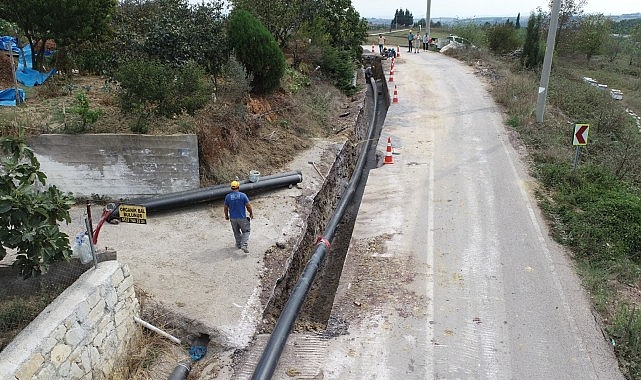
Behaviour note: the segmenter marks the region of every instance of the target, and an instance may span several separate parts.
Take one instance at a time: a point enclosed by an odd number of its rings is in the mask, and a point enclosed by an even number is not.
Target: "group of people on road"
[[[419,53],[422,46],[423,51],[427,51],[429,49],[429,45],[431,41],[431,38],[427,32],[422,37],[420,34],[414,35],[411,29],[407,35],[408,43],[408,52],[412,53]]]
[[[421,48],[425,51],[429,50],[429,46],[431,42],[431,38],[427,32],[422,36],[413,34],[412,30],[410,30],[407,36],[408,44],[408,52],[418,53]],[[389,56],[392,49],[387,49],[385,46],[385,37],[383,34],[379,34],[378,38],[378,42],[379,52],[382,56]],[[394,56],[397,54],[394,50]]]

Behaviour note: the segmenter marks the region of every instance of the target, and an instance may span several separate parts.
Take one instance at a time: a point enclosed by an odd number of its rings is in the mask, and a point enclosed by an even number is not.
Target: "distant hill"
[[[630,14],[624,14],[617,16],[609,16],[615,21],[627,20],[634,19],[641,19],[641,13],[632,13]]]
[[[439,22],[444,25],[451,25],[459,23],[494,24],[501,24],[508,20],[515,22],[516,20],[516,16],[512,17],[480,17],[463,19],[450,17],[435,17],[431,18],[432,24]],[[641,13],[629,13],[631,14],[613,15],[608,16],[615,22],[624,20],[637,19],[641,19]],[[383,25],[388,27],[393,19],[373,18],[367,18],[368,23],[372,25]],[[528,15],[521,15],[520,22],[520,26],[526,26],[528,21]],[[416,21],[420,20],[420,18],[415,20]]]

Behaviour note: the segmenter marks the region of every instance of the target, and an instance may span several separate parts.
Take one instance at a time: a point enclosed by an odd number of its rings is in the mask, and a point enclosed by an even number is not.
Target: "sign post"
[[[575,124],[573,139],[573,145],[576,146],[576,151],[572,171],[574,172],[578,163],[580,156],[580,150],[581,146],[587,145],[587,140],[589,129],[589,124]]]

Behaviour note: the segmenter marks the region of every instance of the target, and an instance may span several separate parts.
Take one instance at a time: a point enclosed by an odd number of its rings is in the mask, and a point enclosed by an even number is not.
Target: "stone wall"
[[[140,308],[134,292],[134,284],[128,266],[117,261],[105,261],[98,264],[97,269],[90,269],[58,297],[0,353],[0,379],[6,380],[57,379],[105,379],[127,354],[129,346],[140,330],[134,320],[134,316],[138,316]]]

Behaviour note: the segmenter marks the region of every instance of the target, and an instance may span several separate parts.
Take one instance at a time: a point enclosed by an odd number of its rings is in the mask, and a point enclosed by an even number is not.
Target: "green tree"
[[[28,40],[32,51],[32,63],[34,68],[42,68],[44,61],[45,41],[52,39],[56,41],[57,47],[57,54],[64,57],[67,50],[80,43],[86,41],[98,42],[108,34],[111,16],[115,13],[118,2],[114,0],[3,0],[0,4],[0,18],[15,23]]]
[[[367,36],[367,21],[359,15],[352,5],[350,0],[329,0],[324,3],[324,6],[316,10],[315,16],[323,19],[324,31],[329,37],[330,44],[335,49],[349,51],[352,60],[359,59],[362,53],[362,46]]]
[[[505,24],[502,25],[496,24],[486,29],[487,40],[489,49],[494,53],[503,54],[516,50],[520,46],[516,30],[513,26]]]
[[[533,69],[539,66],[543,60],[543,55],[540,46],[540,41],[541,27],[543,19],[543,14],[539,11],[536,15],[532,12],[529,17],[526,31],[526,35],[521,58],[521,62],[527,69]]]
[[[280,47],[284,48],[290,40],[307,20],[311,19],[314,8],[322,7],[322,3],[317,3],[307,0],[233,0],[234,8],[246,10],[262,23],[277,41]]]
[[[192,60],[212,74],[218,74],[227,58],[226,54],[220,54],[227,50],[224,22],[222,14],[222,3],[203,3],[191,6],[184,0],[157,0],[157,11],[147,16],[149,27],[144,36],[143,51],[167,65],[178,67],[184,66]]]
[[[396,9],[394,17],[391,23],[391,28],[395,28],[398,26],[412,26],[414,22],[413,21],[413,16],[411,12],[405,8],[404,12],[402,9]]]
[[[59,230],[58,222],[71,223],[69,210],[73,202],[73,197],[64,194],[54,186],[46,187],[46,176],[40,169],[40,165],[33,152],[26,143],[22,129],[18,137],[4,137],[0,142],[0,147],[4,156],[0,178],[0,260],[6,256],[7,248],[15,250],[17,255],[13,266],[18,268],[20,275],[25,278],[44,272],[52,262],[65,260],[71,256],[68,236]],[[41,191],[40,186],[46,189]]]
[[[156,114],[167,117],[184,112],[194,115],[195,111],[203,107],[210,97],[210,90],[205,81],[205,71],[193,61],[179,68],[173,68],[155,59],[142,58],[129,61],[123,64],[115,74],[115,78],[121,83],[121,90],[119,94],[122,109],[126,112],[137,114],[143,119],[152,114]]]
[[[570,37],[574,28],[574,24],[579,20],[583,13],[583,9],[587,3],[587,0],[561,0],[560,5],[558,22],[557,35],[555,41],[556,46],[561,46],[569,42]],[[549,8],[551,11],[554,0],[549,0]]]
[[[630,34],[629,42],[627,45],[627,50],[629,57],[629,65],[641,66],[641,24],[635,27]]]
[[[285,59],[276,41],[266,28],[250,13],[241,9],[235,9],[230,16],[228,26],[229,44],[239,62],[243,64],[249,74],[253,76],[252,84],[254,93],[267,93],[272,91],[280,85],[280,80],[285,71]]]
[[[575,36],[573,45],[577,50],[585,55],[588,62],[590,61],[593,55],[600,53],[606,40],[609,35],[611,23],[609,19],[602,14],[596,14],[583,17],[579,23],[579,27]]]

